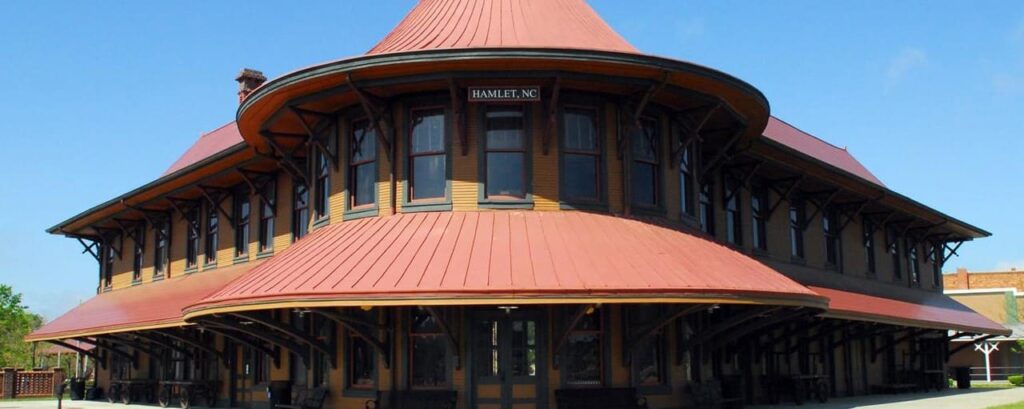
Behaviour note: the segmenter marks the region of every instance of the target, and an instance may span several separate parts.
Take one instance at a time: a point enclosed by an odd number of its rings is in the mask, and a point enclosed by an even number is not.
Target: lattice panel
[[[16,372],[16,396],[23,397],[37,396],[38,397],[52,396],[54,391],[54,372],[48,372],[24,371],[26,372]]]

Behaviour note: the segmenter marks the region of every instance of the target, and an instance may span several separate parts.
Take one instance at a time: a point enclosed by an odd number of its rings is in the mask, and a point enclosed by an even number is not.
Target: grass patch
[[[971,382],[971,389],[1008,389],[1016,387],[1006,382]]]
[[[1024,401],[1019,402],[997,406],[993,406],[985,409],[1024,409]]]

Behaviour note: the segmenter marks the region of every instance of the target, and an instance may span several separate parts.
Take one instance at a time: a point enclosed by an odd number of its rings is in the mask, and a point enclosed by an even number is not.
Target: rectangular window
[[[170,233],[169,222],[166,220],[159,220],[154,226],[155,243],[154,262],[154,277],[164,277],[169,263],[169,245]]]
[[[194,206],[186,212],[186,222],[187,226],[186,237],[186,257],[185,268],[194,268],[197,266],[200,241],[200,212],[198,206]]]
[[[290,352],[289,377],[293,384],[300,387],[308,386],[309,376],[309,369],[306,361],[302,356],[295,352]],[[290,314],[290,326],[304,333],[309,330],[308,321],[308,315],[302,312],[293,310]]]
[[[703,183],[701,186],[699,201],[699,213],[698,217],[701,231],[707,234],[714,236],[715,232],[715,226],[713,200],[713,184],[710,180]]]
[[[866,259],[866,268],[869,277],[874,277],[876,273],[875,246],[874,231],[874,226],[872,221],[867,217],[862,217],[863,237],[863,243]]]
[[[837,212],[833,209],[828,209],[822,213],[822,218],[825,246],[826,264],[832,266],[841,268],[842,258],[842,247],[840,234],[838,230],[838,219]]]
[[[411,388],[419,389],[445,388],[449,386],[448,365],[448,347],[442,327],[427,310],[421,307],[412,309],[410,320],[409,335],[409,380]]]
[[[447,145],[445,127],[445,112],[443,108],[415,109],[411,114],[410,146],[409,151],[409,194],[411,200],[436,200],[445,198],[447,189]]]
[[[329,159],[323,152],[318,150],[315,156],[315,175],[314,179],[315,195],[314,208],[316,220],[320,220],[329,216],[329,207],[330,185],[329,176],[330,172]]]
[[[335,345],[335,326],[334,322],[320,315],[312,315],[312,336],[323,344],[332,346]],[[317,350],[313,350],[313,369],[312,373],[314,386],[328,385],[329,380],[329,376],[331,369],[331,363],[330,356],[323,353]]]
[[[767,226],[769,202],[769,197],[768,190],[762,185],[757,185],[752,188],[751,200],[752,232],[753,248],[760,250],[767,250]]]
[[[293,189],[292,222],[292,232],[293,242],[305,236],[308,232],[309,216],[309,192],[307,187],[303,182],[295,181]]]
[[[266,383],[269,379],[269,372],[268,357],[260,351],[247,347],[243,349],[243,359],[244,365],[243,372],[244,376],[250,379],[253,384],[261,384]]]
[[[694,195],[694,179],[693,160],[691,156],[691,150],[688,146],[682,152],[680,160],[680,193],[681,197],[680,210],[683,215],[695,216]]]
[[[376,200],[375,193],[375,187],[377,179],[376,152],[376,137],[374,129],[368,120],[361,120],[353,122],[349,149],[350,153],[349,158],[349,182],[350,208],[357,208],[374,204]]]
[[[564,370],[565,383],[570,386],[600,386],[604,384],[604,325],[601,308],[595,308],[589,313],[584,315],[570,331],[563,349],[564,353]]]
[[[484,160],[485,173],[484,178],[486,199],[525,199],[527,194],[526,147],[525,124],[523,106],[519,105],[487,106],[485,117]]]
[[[933,277],[933,287],[941,287],[942,285],[940,254],[942,250],[941,244],[931,243],[931,248],[928,253],[929,263],[931,264]]]
[[[352,331],[346,331],[347,352],[346,385],[347,389],[362,390],[371,390],[376,388],[376,353],[371,344],[366,340]],[[378,323],[377,310],[366,311],[359,309],[351,311],[360,321]]]
[[[233,211],[235,235],[235,257],[241,257],[248,254],[248,245],[250,234],[251,200],[248,189],[241,189],[233,195]]]
[[[660,330],[644,340],[632,350],[631,365],[633,385],[639,387],[648,387],[666,385],[666,370],[665,341],[664,332]],[[661,314],[661,307],[653,304],[642,304],[627,308],[628,322],[627,332],[632,338],[654,324]]]
[[[563,200],[571,202],[586,202],[597,203],[602,200],[601,160],[602,156],[602,145],[600,139],[596,110],[584,108],[565,108],[563,115],[562,144],[562,183],[560,187]]]
[[[632,146],[631,150],[632,162],[630,182],[630,187],[632,199],[632,203],[639,206],[652,207],[658,206],[660,197],[660,169],[659,165],[660,149],[658,123],[655,119],[645,118],[640,121],[640,127],[633,127],[630,136]]]
[[[207,205],[206,222],[205,251],[205,264],[215,264],[217,260],[217,253],[219,246],[219,216],[218,211],[214,205]]]
[[[900,242],[899,234],[894,227],[887,228],[887,239],[888,251],[892,261],[893,277],[898,280],[902,278],[902,266],[899,242]]]
[[[727,241],[735,245],[743,245],[742,234],[742,220],[740,198],[740,189],[739,182],[729,177],[724,177],[725,182],[723,192],[725,196],[724,204],[726,215],[726,229]]]
[[[134,236],[135,234],[133,257],[133,270],[132,281],[137,282],[141,280],[142,276],[142,269],[144,260],[145,240],[146,231],[144,222],[140,222],[133,228],[135,229]]]
[[[260,223],[258,235],[258,244],[259,252],[265,252],[273,249],[274,227],[276,211],[276,181],[268,181],[263,187],[263,193],[260,202]]]
[[[920,286],[920,268],[918,250],[918,245],[909,239],[906,239],[907,261],[910,283],[911,286]]]
[[[791,199],[789,210],[789,232],[791,248],[791,256],[800,259],[804,259],[804,230],[805,210],[803,201],[799,199]]]
[[[114,238],[104,239],[102,246],[101,247],[103,258],[102,272],[103,278],[103,288],[109,288],[112,286],[112,280],[115,256]]]

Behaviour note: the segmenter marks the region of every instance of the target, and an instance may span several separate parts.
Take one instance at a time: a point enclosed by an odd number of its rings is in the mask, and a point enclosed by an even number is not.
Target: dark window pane
[[[657,205],[657,165],[640,162],[634,162],[631,178],[632,184],[631,189],[634,203],[651,206]]]
[[[488,106],[486,126],[486,148],[489,150],[503,150],[507,149],[516,150],[520,150],[525,147],[524,140],[524,126],[522,108],[518,106]]]
[[[658,385],[662,384],[663,375],[661,362],[663,361],[662,354],[662,337],[659,335],[652,337],[636,348],[632,355],[635,362],[636,379],[639,385]]]
[[[561,187],[566,198],[573,199],[583,199],[598,200],[598,173],[597,168],[598,160],[597,156],[566,154],[564,158],[565,185]]]
[[[365,164],[356,167],[354,173],[353,206],[358,206],[371,204],[375,202],[374,191],[376,179],[376,167],[371,164]]]
[[[695,214],[693,203],[694,194],[690,153],[690,149],[688,148],[683,151],[680,166],[680,177],[681,211],[691,216]]]
[[[448,383],[447,376],[446,353],[447,345],[443,335],[419,335],[412,337],[412,351],[410,375],[412,387],[435,387],[444,386]]]
[[[412,162],[413,168],[413,176],[412,180],[413,198],[417,199],[428,198],[442,198],[445,196],[446,184],[446,158],[444,154],[439,155],[421,156],[414,157]]]
[[[583,151],[596,153],[599,152],[599,147],[598,134],[596,124],[596,115],[592,110],[578,109],[566,109],[564,116],[563,143],[564,149],[572,151]]]
[[[487,154],[486,195],[489,197],[495,196],[518,197],[525,197],[525,190],[523,173],[524,171],[524,157],[523,153],[517,152],[492,152]]]
[[[371,388],[375,386],[374,371],[374,352],[371,346],[363,338],[356,336],[350,336],[349,373],[349,386],[353,388]]]
[[[499,335],[499,322],[495,320],[483,320],[477,322],[475,331],[477,331],[476,338],[477,345],[474,350],[480,351],[480,356],[474,356],[475,366],[476,373],[480,376],[498,376],[500,372],[499,361],[499,349],[498,345]]]
[[[573,333],[568,339],[565,349],[568,356],[565,369],[566,373],[566,382],[571,385],[600,385],[602,368],[601,357],[601,342],[599,333]]]
[[[376,159],[375,147],[376,147],[375,132],[367,121],[357,122],[354,128],[353,135],[351,160],[354,162],[371,161]]]
[[[413,154],[431,152],[445,152],[444,115],[443,110],[438,109],[436,110],[430,110],[418,111],[413,114],[413,121],[411,134],[411,145],[410,152]]]
[[[512,376],[536,376],[537,364],[536,354],[537,350],[536,341],[536,325],[535,321],[521,321],[517,320],[512,322],[512,344],[511,348],[512,356]]]
[[[296,240],[305,236],[308,231],[309,209],[309,192],[305,184],[297,183],[294,188],[293,207],[293,216],[292,225],[293,239]]]

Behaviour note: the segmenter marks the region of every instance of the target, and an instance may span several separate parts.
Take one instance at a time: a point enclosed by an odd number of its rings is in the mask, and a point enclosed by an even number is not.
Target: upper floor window
[[[445,127],[445,112],[443,108],[415,109],[411,114],[411,126],[409,142],[409,195],[411,200],[432,199],[445,199],[447,189],[447,145]]]
[[[276,209],[276,182],[272,180],[265,183],[260,201],[259,217],[260,221],[258,236],[258,252],[265,252],[273,249],[274,229]]]
[[[752,234],[753,248],[760,250],[767,250],[767,226],[769,202],[768,190],[762,185],[755,185],[752,190],[751,197],[751,206],[752,226],[751,224]]]
[[[306,184],[296,181],[293,188],[292,219],[292,233],[293,241],[301,238],[307,234],[309,221],[309,192]]]
[[[701,231],[712,236],[715,234],[715,221],[713,201],[713,190],[714,190],[712,181],[709,180],[704,182],[701,186],[699,201],[699,213],[698,218]]]
[[[410,319],[409,332],[409,376],[410,386],[415,389],[443,388],[449,385],[448,364],[448,345],[443,331],[439,322],[425,308],[417,307],[412,310]]]
[[[899,246],[900,239],[899,234],[895,228],[889,227],[887,230],[887,240],[888,252],[890,255],[892,263],[893,275],[893,279],[902,279],[902,265],[900,251],[900,244]]]
[[[728,242],[737,245],[743,245],[742,234],[742,223],[740,199],[740,189],[739,182],[732,178],[728,177],[724,177],[724,187],[723,192],[725,196],[725,200],[724,204],[726,215],[726,233]]]
[[[659,205],[660,187],[660,168],[659,164],[660,150],[658,127],[658,122],[650,118],[645,118],[640,121],[640,127],[633,127],[630,135],[632,164],[631,168],[630,187],[633,204],[648,207],[655,207]]]
[[[916,286],[920,286],[920,268],[918,250],[918,245],[907,238],[906,248],[907,252],[907,260],[910,283],[910,285]]]
[[[838,219],[837,212],[833,209],[827,209],[822,215],[823,230],[825,243],[826,263],[832,266],[841,267],[842,258],[841,247],[841,239],[837,223]]]
[[[248,254],[248,245],[250,234],[251,200],[248,189],[241,189],[233,195],[233,211],[235,235],[235,257],[244,256]]]
[[[484,157],[484,191],[486,199],[525,199],[527,194],[527,162],[524,108],[520,105],[495,105],[486,107],[485,120]]]
[[[155,241],[154,264],[154,276],[160,277],[165,275],[169,262],[169,252],[170,228],[168,220],[160,220],[155,222],[154,229]]]
[[[795,198],[790,200],[789,215],[789,231],[791,250],[791,256],[796,258],[803,259],[805,255],[804,250],[804,230],[805,210],[803,201]]]
[[[932,271],[933,287],[942,287],[941,266],[941,252],[943,248],[941,244],[931,243],[930,246],[930,250],[928,253],[928,260],[931,265]]]
[[[200,212],[198,206],[194,206],[186,211],[186,255],[185,264],[186,268],[193,268],[197,266],[198,257],[200,242]]]
[[[205,264],[212,264],[216,263],[217,257],[217,253],[219,246],[219,216],[218,211],[215,206],[210,205],[207,207],[206,220],[205,253]]]
[[[573,107],[569,107],[564,110],[563,116],[562,143],[562,174],[560,190],[563,200],[571,202],[587,202],[596,203],[601,202],[603,193],[601,171],[602,147],[597,120],[598,116],[596,109]]]
[[[356,120],[352,125],[351,139],[349,145],[349,181],[350,209],[374,204],[376,200],[375,189],[377,177],[376,155],[376,137],[374,129],[369,120]]]
[[[106,238],[101,246],[103,262],[101,267],[103,280],[103,287],[108,288],[112,286],[112,281],[115,257],[116,257],[115,240],[112,236],[111,238]]]
[[[694,162],[691,154],[691,150],[688,146],[681,154],[679,167],[680,175],[680,211],[685,215],[696,216],[694,201]]]
[[[315,171],[314,176],[315,198],[314,204],[315,218],[319,220],[326,218],[329,214],[330,181],[329,178],[330,172],[329,159],[325,153],[318,150],[315,156]]]
[[[132,281],[137,282],[141,280],[142,276],[142,269],[144,261],[145,237],[146,231],[144,222],[138,222],[134,228],[134,240],[133,263],[133,268]]]
[[[876,273],[875,246],[874,232],[875,230],[873,222],[867,217],[862,217],[863,239],[863,243],[866,259],[866,268],[869,276],[874,276]]]

